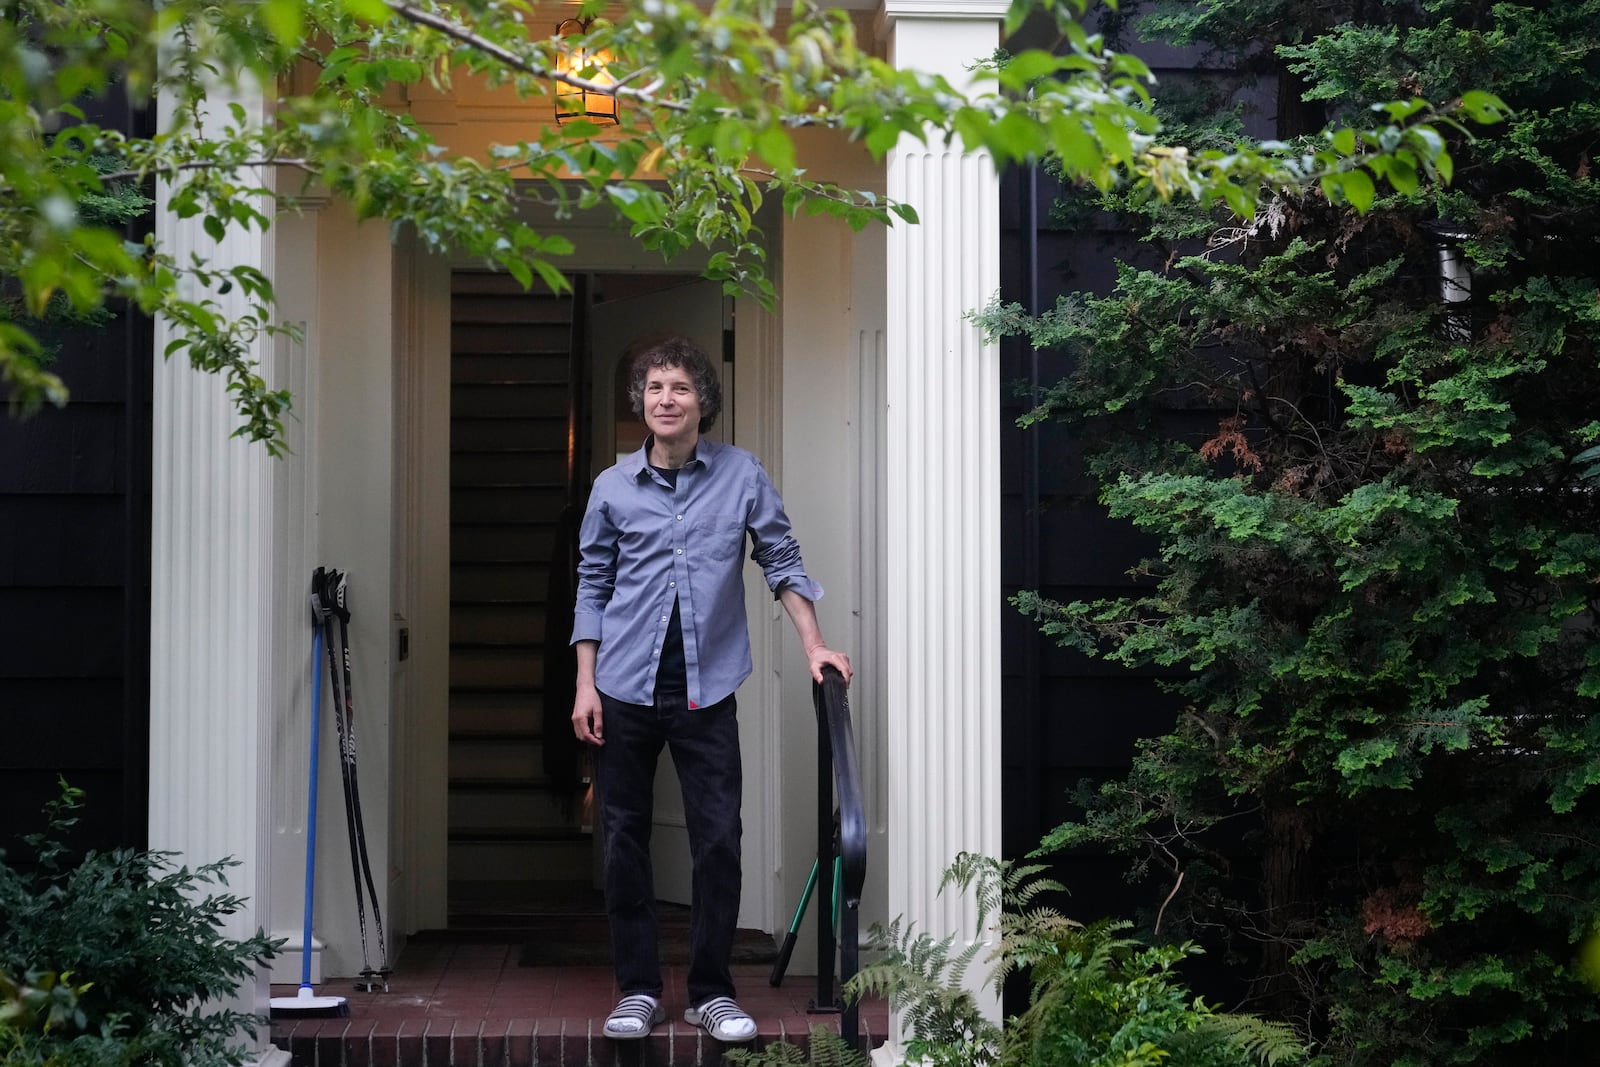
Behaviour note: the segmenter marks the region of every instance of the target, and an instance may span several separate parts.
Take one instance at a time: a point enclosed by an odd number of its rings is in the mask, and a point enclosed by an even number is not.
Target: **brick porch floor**
[[[294,1067],[608,1067],[616,1065],[707,1067],[722,1062],[722,1045],[681,1020],[686,1004],[683,966],[664,967],[669,1018],[646,1041],[618,1042],[601,1037],[602,1020],[616,998],[609,966],[520,967],[517,962],[521,943],[440,940],[414,941],[406,946],[395,966],[388,993],[363,993],[335,979],[318,986],[318,994],[346,996],[351,1013],[346,1019],[274,1019],[271,1029],[273,1043],[291,1053]],[[734,970],[740,1002],[758,1022],[760,1044],[786,1040],[803,1046],[813,1025],[839,1030],[839,1015],[806,1013],[815,991],[815,977],[790,974],[776,990],[768,984],[768,965],[736,964]],[[867,1002],[860,1009],[863,1047],[871,1048],[885,1039],[887,1011],[883,1002]],[[274,986],[273,996],[294,996],[294,986]]]

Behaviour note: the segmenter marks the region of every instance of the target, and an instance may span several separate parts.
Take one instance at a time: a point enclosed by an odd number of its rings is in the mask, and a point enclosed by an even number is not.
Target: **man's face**
[[[682,367],[668,366],[649,369],[647,373],[643,394],[643,417],[647,428],[660,443],[695,442],[698,438],[698,426],[701,416],[698,394],[690,374]]]

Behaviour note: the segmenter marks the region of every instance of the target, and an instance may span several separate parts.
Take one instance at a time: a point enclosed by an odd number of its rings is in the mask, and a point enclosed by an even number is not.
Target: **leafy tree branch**
[[[1315,183],[1363,208],[1384,181],[1402,192],[1451,176],[1447,134],[1504,115],[1499,101],[1480,93],[1437,108],[1415,99],[1389,106],[1372,129],[1344,129],[1313,144],[1187,149],[1164,143],[1148,98],[1149,68],[1085,29],[1086,4],[1040,0],[1062,30],[1062,53],[1022,52],[959,91],[940,77],[894,67],[863,49],[847,13],[802,2],[783,14],[771,0],[720,0],[705,10],[683,0],[642,0],[613,21],[596,18],[578,39],[532,32],[524,6],[500,2],[460,5],[424,0],[175,0],[155,7],[136,0],[6,0],[0,37],[0,274],[17,286],[25,313],[0,320],[0,376],[15,412],[66,401],[66,386],[42,367],[31,317],[58,293],[80,312],[120,297],[173,323],[183,338],[168,354],[186,353],[197,368],[224,371],[244,417],[241,434],[276,449],[287,398],[249,369],[254,342],[272,327],[271,290],[257,285],[234,324],[193,283],[237,284],[200,260],[176,266],[155,242],[129,248],[119,232],[88,220],[78,206],[120,180],[166,183],[169,209],[220,242],[231,230],[268,228],[275,214],[309,191],[346,200],[358,214],[412,230],[428,247],[475,257],[523,282],[562,289],[567,238],[531,227],[518,212],[530,200],[621,217],[641,244],[669,259],[694,245],[712,250],[707,276],[768,301],[775,299],[756,216],[766,199],[777,197],[785,210],[832,213],[854,226],[914,221],[916,208],[804,173],[791,133],[802,126],[835,129],[880,158],[904,137],[952,139],[1002,165],[1047,157],[1075,180],[1159,202],[1182,196],[1251,216],[1276,188]],[[602,138],[587,120],[552,123],[525,142],[493,146],[486,160],[450,153],[405,112],[398,89],[424,83],[446,92],[463,76],[526,99],[549,99],[558,84],[617,98],[619,123]],[[86,120],[79,104],[116,86],[138,101],[159,95],[168,121],[155,137],[123,136]],[[577,47],[607,54],[606,76],[569,60]],[[243,107],[263,85],[275,87],[271,109]],[[1019,0],[1007,20],[1016,26],[1036,5]],[[110,172],[87,165],[100,156],[114,160]]]

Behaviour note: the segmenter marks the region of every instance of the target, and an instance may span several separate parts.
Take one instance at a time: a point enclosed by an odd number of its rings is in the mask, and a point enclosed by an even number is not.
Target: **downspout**
[[[128,301],[120,310],[119,319],[125,359],[124,380],[125,401],[123,433],[124,527],[123,589],[124,663],[122,714],[122,807],[119,840],[141,850],[149,845],[150,645],[152,542],[152,406],[155,322]],[[158,129],[154,103],[138,105],[126,100],[124,129],[131,137],[153,137]],[[154,230],[155,181],[150,178],[141,190],[153,202],[150,211],[126,223],[126,238],[139,243]]]
[[[1041,720],[1043,714],[1040,672],[1042,635],[1038,626],[1029,624],[1023,645],[1024,703],[1022,738],[1024,775],[1022,795],[1027,806],[1024,847],[1032,850],[1044,830],[1040,818],[1042,781]],[[1044,427],[1035,425],[1023,431],[1023,474],[1024,588],[1038,591],[1042,579],[1040,515],[1041,450],[1040,437]],[[1038,165],[1031,162],[1022,175],[1023,197],[1021,224],[1023,231],[1022,285],[1028,314],[1033,318],[1040,314],[1038,226]],[[1040,390],[1040,361],[1036,346],[1027,344],[1028,404],[1037,404]]]
[[[1439,220],[1425,225],[1425,229],[1433,236],[1438,262],[1440,299],[1445,308],[1441,329],[1443,337],[1449,341],[1463,343],[1470,341],[1472,335],[1470,307],[1472,284],[1470,266],[1460,244],[1472,236],[1472,232],[1455,224]]]

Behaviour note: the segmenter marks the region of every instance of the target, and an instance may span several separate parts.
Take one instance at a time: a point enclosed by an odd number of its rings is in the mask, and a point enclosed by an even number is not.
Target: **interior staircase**
[[[546,636],[565,642],[566,634],[548,634],[546,601],[561,514],[572,499],[571,473],[576,469],[581,363],[572,353],[582,351],[573,296],[525,291],[507,274],[459,271],[452,276],[451,407],[451,599],[449,747],[449,891],[452,928],[496,921],[494,915],[540,906],[539,896],[567,897],[591,879],[590,836],[581,825],[581,800],[575,791],[555,789],[542,766]]]

